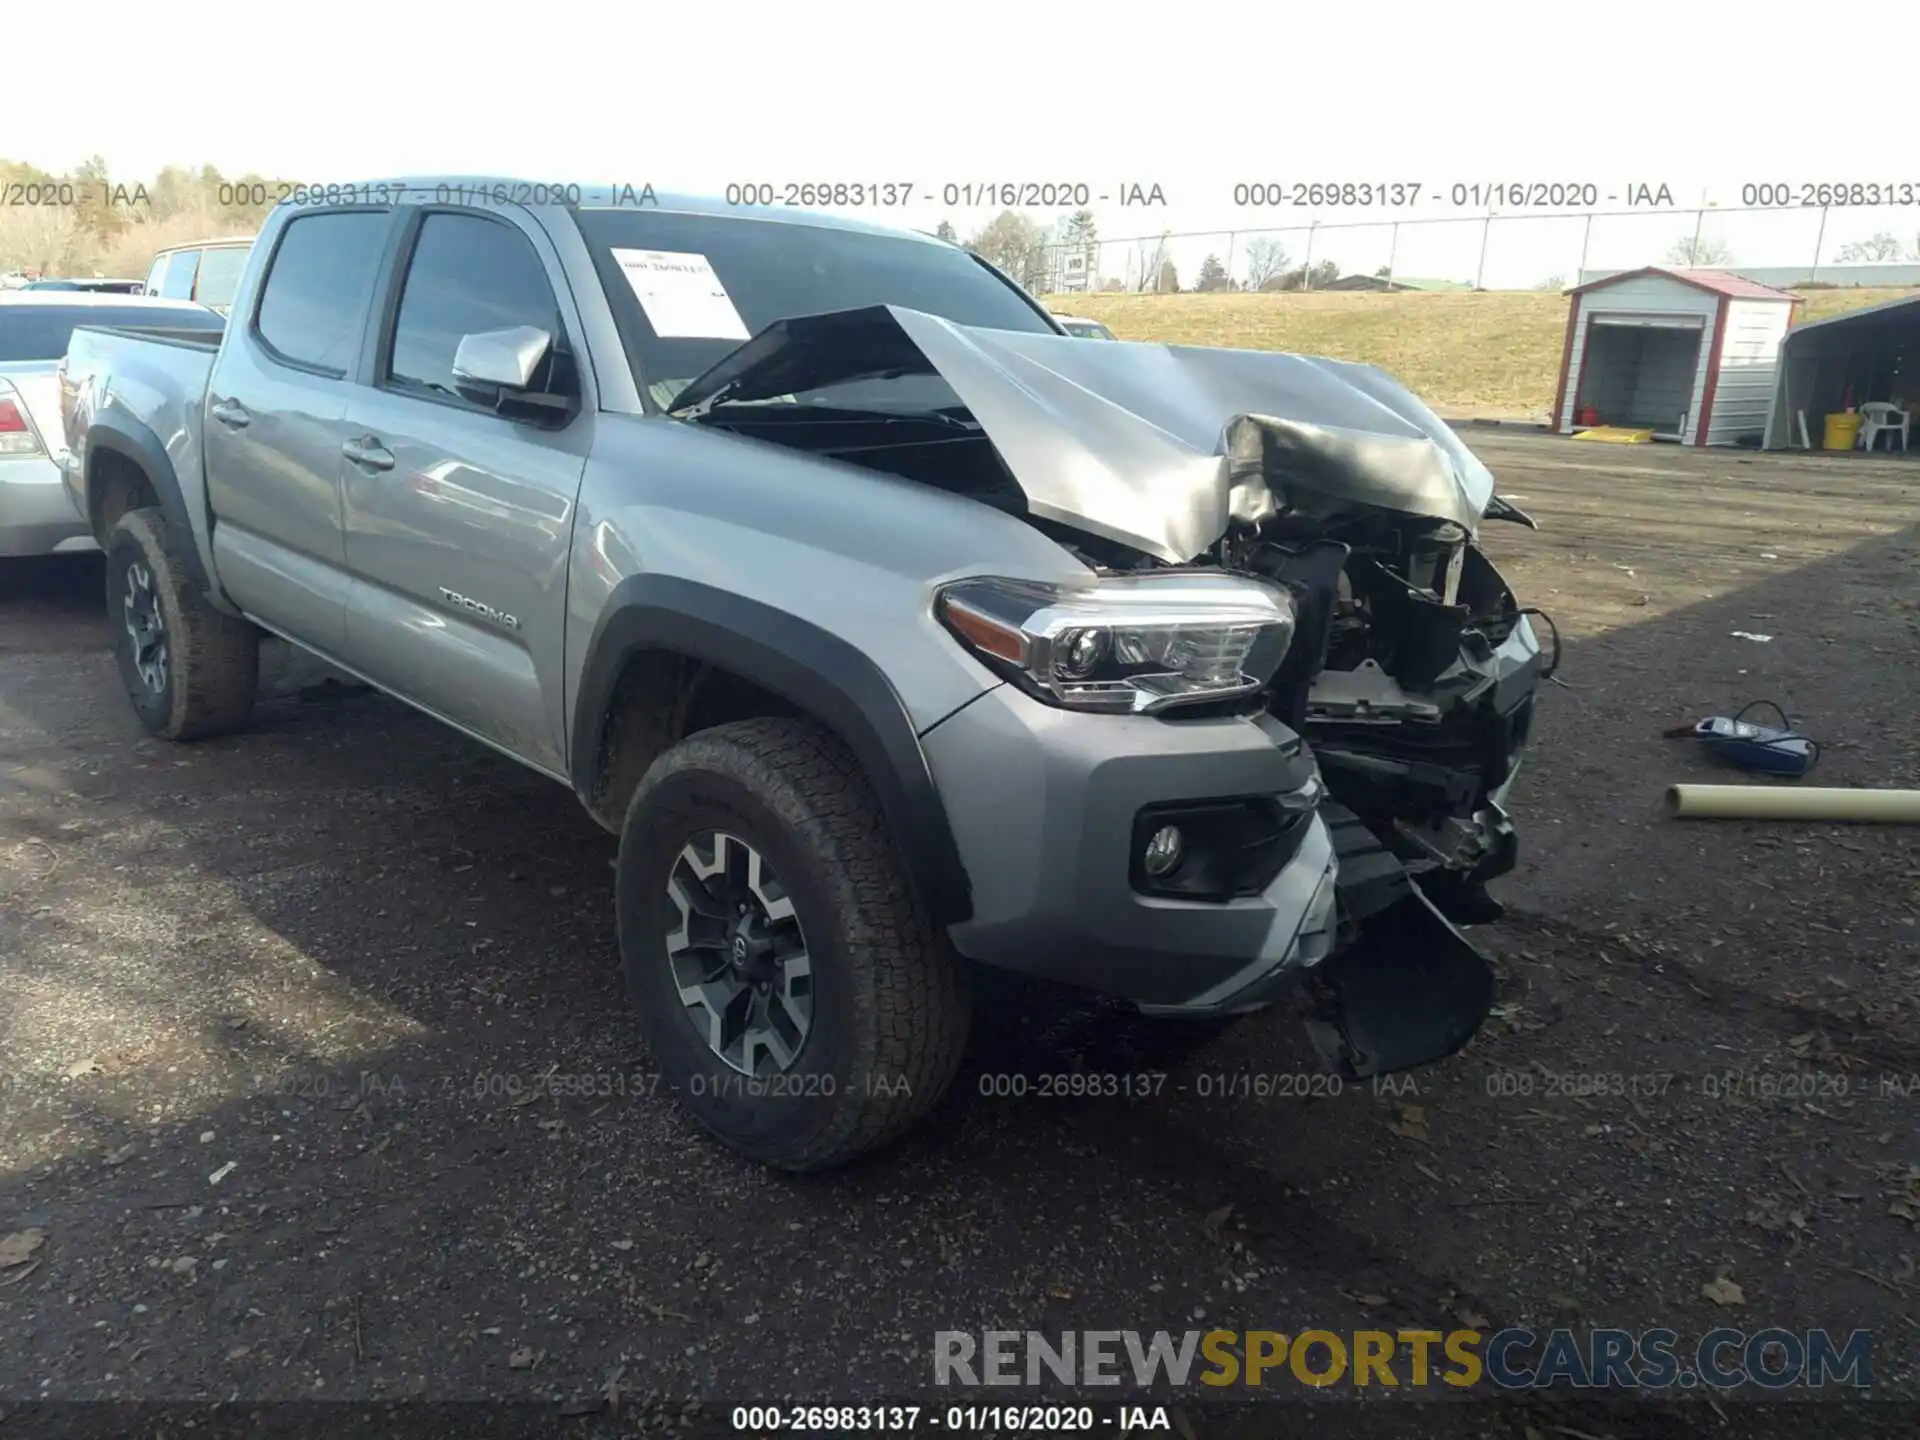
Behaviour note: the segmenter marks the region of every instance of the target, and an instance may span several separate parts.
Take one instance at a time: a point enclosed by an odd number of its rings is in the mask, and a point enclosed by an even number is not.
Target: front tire
[[[148,733],[175,741],[194,740],[243,728],[251,715],[258,683],[259,633],[247,622],[216,610],[190,578],[193,572],[183,537],[172,536],[159,510],[143,507],[126,512],[111,530],[106,547],[107,608],[119,670],[136,714]]]
[[[890,1142],[920,1122],[937,1105],[958,1068],[968,1027],[968,994],[956,955],[922,910],[860,764],[833,735],[803,720],[756,718],[695,733],[656,759],[642,779],[626,813],[618,857],[617,909],[624,980],[661,1073],[702,1126],[742,1155],[789,1172],[827,1169]]]

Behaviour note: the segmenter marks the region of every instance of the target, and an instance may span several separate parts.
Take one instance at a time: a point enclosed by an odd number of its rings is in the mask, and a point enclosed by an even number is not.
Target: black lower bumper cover
[[[1321,808],[1338,853],[1342,944],[1310,972],[1301,996],[1308,1033],[1327,1068],[1349,1079],[1363,1079],[1417,1067],[1453,1054],[1475,1034],[1492,1006],[1494,977],[1485,959],[1424,895],[1399,862],[1349,810],[1328,803]]]

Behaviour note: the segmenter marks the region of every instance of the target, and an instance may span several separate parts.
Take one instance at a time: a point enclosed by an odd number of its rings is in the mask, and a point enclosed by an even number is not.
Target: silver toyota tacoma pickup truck
[[[448,177],[343,187],[349,203],[281,207],[254,247],[221,335],[77,329],[60,376],[68,487],[104,550],[119,671],[145,728],[181,742],[243,727],[255,699],[260,639],[274,633],[569,787],[618,842],[616,922],[623,975],[659,1070],[701,1123],[739,1151],[785,1170],[825,1168],[886,1142],[926,1116],[957,1071],[978,963],[1086,988],[1189,1032],[1284,1001],[1297,1008],[1328,1067],[1349,1078],[1405,1069],[1452,1053],[1476,1031],[1492,1000],[1491,970],[1456,927],[1498,913],[1483,884],[1514,864],[1505,799],[1550,656],[1477,540],[1487,518],[1527,522],[1443,421],[1377,368],[1291,355],[1071,339],[1020,287],[962,247],[852,221],[657,195]]]

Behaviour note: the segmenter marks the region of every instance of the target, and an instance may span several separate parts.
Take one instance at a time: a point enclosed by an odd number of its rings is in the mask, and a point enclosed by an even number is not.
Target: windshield
[[[1054,334],[1039,306],[959,248],[904,235],[878,234],[783,221],[645,209],[583,210],[576,215],[599,272],[630,360],[656,405],[664,407],[691,382],[749,338],[777,320],[891,303],[975,327]],[[844,390],[831,398],[847,404]]]
[[[210,311],[170,307],[91,305],[0,305],[0,362],[58,360],[66,355],[72,330],[80,325],[139,328],[222,330],[224,321]]]

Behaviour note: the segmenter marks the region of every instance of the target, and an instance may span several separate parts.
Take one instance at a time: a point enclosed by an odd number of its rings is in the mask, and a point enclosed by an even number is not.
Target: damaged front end
[[[966,328],[920,312],[885,306],[780,322],[757,335],[680,395],[672,413],[957,491],[1022,515],[1102,574],[1181,570],[1255,576],[1291,591],[1298,616],[1292,648],[1263,693],[1250,698],[1305,738],[1320,766],[1339,866],[1340,933],[1333,955],[1311,967],[1301,993],[1309,1029],[1330,1068],[1353,1079],[1404,1069],[1450,1054],[1475,1033],[1492,1001],[1492,971],[1456,926],[1498,917],[1485,883],[1514,867],[1518,843],[1504,803],[1533,724],[1536,693],[1557,659],[1477,541],[1484,519],[1533,522],[1494,495],[1492,477],[1445,423],[1389,376],[1373,367],[1285,354],[1120,343],[1089,346],[1061,337]]]

